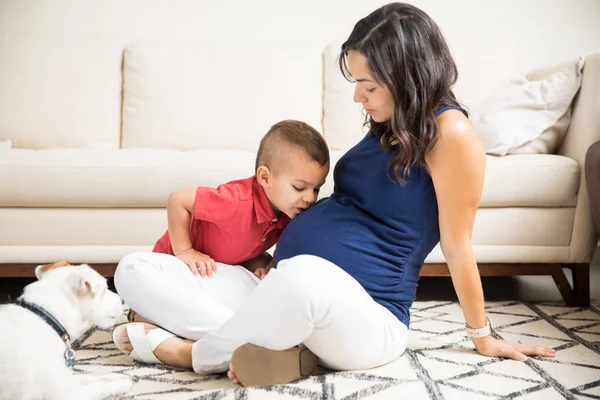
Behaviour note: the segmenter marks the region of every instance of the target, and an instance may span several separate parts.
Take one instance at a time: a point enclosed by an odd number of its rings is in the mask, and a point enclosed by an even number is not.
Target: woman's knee
[[[277,281],[277,285],[284,288],[288,293],[292,293],[304,297],[308,297],[313,300],[324,296],[330,298],[336,294],[334,288],[338,287],[339,282],[349,278],[353,280],[349,275],[334,264],[320,257],[309,255],[299,255],[279,262],[276,271],[273,277]]]

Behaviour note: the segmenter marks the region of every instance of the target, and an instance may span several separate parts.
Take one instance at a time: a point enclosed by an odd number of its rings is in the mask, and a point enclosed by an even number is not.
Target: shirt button
[[[266,241],[266,237],[262,239],[261,242],[264,243]]]
[[[272,220],[272,222],[276,222],[279,220],[276,218]]]

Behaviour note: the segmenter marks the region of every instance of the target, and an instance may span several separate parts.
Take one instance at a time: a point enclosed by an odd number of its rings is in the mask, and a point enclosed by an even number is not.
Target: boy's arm
[[[210,256],[195,250],[193,247],[190,236],[190,227],[192,216],[194,213],[196,194],[196,188],[188,188],[172,193],[169,198],[167,204],[168,230],[172,248],[175,256],[188,265],[191,271],[195,275],[199,274],[203,277],[211,277],[216,270],[216,265],[214,261]]]
[[[180,190],[171,194],[169,197],[167,204],[168,228],[169,235],[173,251],[176,256],[192,248],[190,233],[190,229],[191,219],[194,212],[196,188],[194,187]]]

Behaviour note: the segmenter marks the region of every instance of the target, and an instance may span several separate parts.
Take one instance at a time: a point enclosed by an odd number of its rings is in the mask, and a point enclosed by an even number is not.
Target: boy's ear
[[[263,188],[267,187],[269,184],[271,175],[270,171],[267,167],[263,165],[258,167],[256,173],[256,177],[258,181]]]

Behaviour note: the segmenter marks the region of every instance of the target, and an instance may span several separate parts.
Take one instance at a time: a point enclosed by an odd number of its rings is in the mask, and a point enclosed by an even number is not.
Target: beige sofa
[[[14,35],[0,44],[0,140],[12,140],[13,149],[0,149],[0,276],[30,276],[35,264],[61,259],[90,263],[109,276],[122,256],[132,251],[149,250],[166,227],[165,203],[169,193],[184,186],[213,185],[252,174],[256,147],[262,134],[277,120],[292,118],[305,120],[322,131],[331,148],[334,162],[363,135],[360,108],[352,102],[352,86],[342,79],[335,62],[338,47],[279,44],[234,45],[203,42],[141,41],[125,46],[108,36]],[[589,264],[595,248],[582,164],[589,145],[600,139],[600,52],[587,57],[581,90],[574,103],[572,123],[557,155],[520,155],[488,158],[485,186],[473,236],[474,251],[483,275],[530,274],[551,274],[569,305],[589,303]],[[428,256],[422,275],[448,274],[439,246]],[[575,290],[571,289],[561,269],[565,265],[574,271]],[[331,175],[322,196],[332,192]]]

